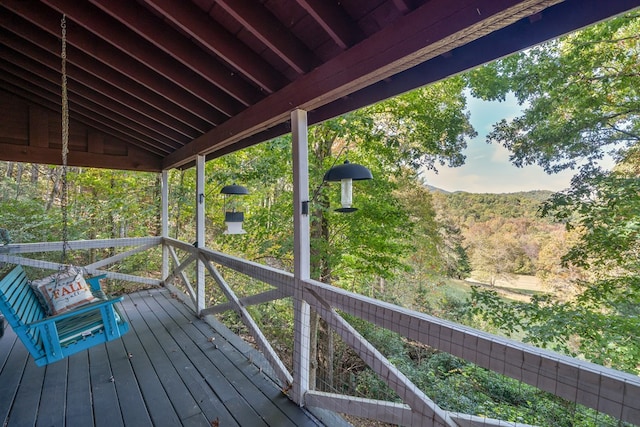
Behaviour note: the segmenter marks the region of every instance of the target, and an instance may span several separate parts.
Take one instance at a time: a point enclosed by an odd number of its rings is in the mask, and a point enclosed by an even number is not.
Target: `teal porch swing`
[[[92,302],[55,315],[50,315],[25,273],[19,264],[7,272],[0,280],[0,310],[8,323],[34,359],[36,365],[43,366],[52,363],[99,344],[119,338],[127,332],[130,327],[114,305],[124,297],[107,298],[100,288],[100,281],[105,275],[91,277],[86,280],[94,297]]]
[[[59,273],[33,282],[28,279],[21,265],[0,272],[0,312],[29,352],[38,366],[44,366],[94,346],[119,338],[128,331],[129,326],[114,304],[123,301],[123,297],[108,298],[101,289],[99,281],[107,275],[94,276],[85,280],[79,272]],[[62,152],[63,179],[62,190],[63,232],[62,264],[66,264],[67,232],[67,189],[66,180],[69,127],[66,68],[66,18],[64,14],[61,21],[62,35]],[[67,272],[72,270],[67,266]]]

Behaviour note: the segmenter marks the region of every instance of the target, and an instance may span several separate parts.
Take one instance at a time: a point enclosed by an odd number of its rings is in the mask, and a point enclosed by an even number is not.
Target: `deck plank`
[[[73,355],[68,358],[68,368],[67,387],[66,394],[68,402],[73,402],[73,404],[67,405],[65,417],[66,421],[66,425],[80,425],[90,427],[94,427],[93,408],[93,404],[91,394],[91,386],[89,378],[89,363],[88,352],[80,352]]]
[[[169,317],[180,320],[183,329],[192,337],[196,346],[205,350],[204,354],[208,362],[214,366],[219,372],[224,373],[222,382],[213,378],[208,378],[208,382],[215,391],[225,406],[234,416],[240,425],[248,425],[265,426],[269,425],[280,426],[290,425],[289,420],[281,416],[278,408],[264,402],[264,398],[253,384],[249,383],[239,370],[225,362],[226,358],[220,351],[220,347],[226,345],[209,326],[202,322],[189,322],[189,314],[185,315],[177,309],[165,295],[159,293],[156,299],[159,305],[168,310]],[[273,420],[273,424],[268,423],[269,418]],[[181,303],[177,302],[178,307],[182,308]],[[212,337],[217,339],[210,343]]]
[[[141,316],[140,318],[135,319],[131,319],[131,323],[136,330],[143,347],[159,377],[161,383],[165,390],[171,394],[171,400],[176,411],[180,419],[187,419],[200,412],[199,408],[195,400],[183,382],[178,371],[169,358],[168,353],[180,351],[179,347],[174,342],[168,341],[160,343],[156,338],[148,323],[153,316],[153,313],[144,302],[139,300],[142,298],[143,292],[130,296]]]
[[[191,338],[181,329],[176,320],[166,316],[156,316],[153,325],[154,334],[160,339],[167,340],[171,337],[184,352],[174,352],[173,360],[180,366],[190,366],[182,372],[182,377],[195,397],[200,396],[198,402],[206,418],[212,422],[217,420],[220,425],[229,426],[238,426],[237,422],[222,403],[215,391],[208,383],[208,379],[214,378],[221,384],[228,384],[221,373],[211,365],[200,347],[196,346]],[[204,370],[197,368],[201,366],[208,366]],[[137,304],[143,302],[136,300]]]
[[[322,426],[315,418],[289,400],[267,373],[268,369],[260,369],[265,360],[245,343],[239,341],[221,324],[214,328],[194,315],[164,288],[128,294],[122,304],[122,313],[130,324],[130,332],[121,339],[97,346],[46,367],[37,367],[9,326],[0,342],[0,426],[10,427],[27,425],[48,426],[169,426],[205,427],[215,425],[236,427],[243,426]],[[230,344],[225,336],[235,341]]]
[[[8,339],[12,346],[6,346],[10,351],[0,374],[0,384],[3,384],[0,388],[0,425],[4,425],[7,421],[22,377],[27,360],[28,354],[26,348],[18,341],[14,332],[8,327],[1,341]]]
[[[127,295],[123,305],[125,315],[127,316],[131,331],[123,336],[122,341],[127,352],[131,354],[130,362],[135,375],[149,413],[152,419],[153,425],[180,425],[180,420],[178,415],[173,407],[170,397],[166,392],[138,336],[140,332],[135,326],[142,320],[140,314],[131,299],[131,295]]]
[[[36,365],[33,359],[29,358],[25,368],[18,392],[15,397],[13,406],[9,415],[9,419],[19,421],[23,425],[35,425],[46,370],[41,368]]]
[[[222,333],[203,322],[190,324],[199,330],[207,341],[211,338],[215,338],[217,349],[225,357],[209,357],[212,362],[227,378],[236,389],[241,390],[245,397],[262,417],[268,425],[277,426],[285,425],[300,426],[316,426],[317,424],[307,413],[302,411],[285,396],[272,380],[267,378],[260,368],[259,358],[265,359],[257,351],[253,350],[245,343],[241,343],[244,348],[242,351],[225,339],[223,335],[227,330]],[[178,299],[171,299],[170,302],[174,310],[167,313],[173,318],[179,318],[179,313],[186,317],[189,315],[188,309]],[[162,301],[158,298],[160,305],[165,307]],[[206,345],[203,341],[199,345]]]
[[[46,427],[64,425],[64,418],[65,416],[64,409],[66,405],[66,395],[68,371],[68,360],[63,360],[47,366],[42,389],[42,394],[39,407],[36,426],[41,426]]]
[[[7,328],[1,338],[0,336],[0,370],[4,366],[14,344],[17,338],[15,334],[7,324]]]
[[[190,336],[198,337],[197,331],[201,334],[195,342],[198,347],[210,349],[205,354],[212,364],[217,368],[219,372],[223,372],[226,380],[221,386],[216,383],[211,383],[212,387],[218,389],[219,394],[226,407],[234,414],[241,425],[245,425],[252,417],[256,423],[260,420],[260,425],[284,426],[293,424],[271,400],[267,398],[263,392],[250,381],[242,370],[230,363],[224,350],[231,347],[226,341],[221,339],[220,334],[205,323],[199,322],[184,325],[191,330]],[[186,307],[176,300],[166,301],[172,305],[168,307],[159,295],[157,299],[160,306],[171,311],[167,312],[173,318],[179,319],[181,315],[186,317],[188,312],[182,312]],[[243,365],[251,365],[250,360],[239,353],[239,363]],[[249,401],[254,413],[248,413],[246,407]],[[269,387],[274,391],[279,390],[272,382]],[[254,372],[259,374],[259,369],[254,366]],[[212,338],[216,339],[212,342],[208,341]]]
[[[125,425],[140,427],[152,426],[153,424],[150,416],[147,410],[142,393],[129,360],[128,353],[124,347],[123,340],[115,340],[106,344],[111,368],[114,378],[115,385],[117,392],[119,404],[123,419]]]
[[[105,345],[102,344],[88,349],[89,357],[91,391],[94,401],[101,403],[98,405],[94,405],[94,422],[96,427],[112,427],[124,426],[124,422],[122,418],[116,389]]]

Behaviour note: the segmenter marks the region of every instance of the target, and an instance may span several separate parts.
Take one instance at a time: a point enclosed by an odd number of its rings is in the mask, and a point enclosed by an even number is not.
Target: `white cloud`
[[[498,144],[489,144],[492,151],[491,158],[491,162],[494,163],[504,164],[510,162],[509,158],[510,154],[509,150],[503,146]]]
[[[469,105],[471,123],[478,132],[478,136],[472,140],[468,141],[468,146],[464,153],[468,157],[464,166],[457,168],[440,167],[438,175],[432,171],[424,171],[423,176],[428,184],[449,191],[463,191],[481,193],[505,193],[523,191],[542,190],[559,191],[567,188],[574,173],[570,171],[549,175],[537,166],[529,166],[522,168],[518,168],[512,165],[509,159],[510,151],[499,144],[487,144],[485,141],[487,133],[491,131],[493,124],[504,118],[511,119],[520,114],[521,108],[513,96],[509,96],[505,102],[488,102],[470,98]]]

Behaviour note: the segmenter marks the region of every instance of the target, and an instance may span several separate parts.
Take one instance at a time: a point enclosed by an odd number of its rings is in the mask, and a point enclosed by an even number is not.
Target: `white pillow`
[[[92,302],[99,301],[92,293],[82,274],[72,266],[65,271],[32,282],[32,286],[36,287],[43,296],[49,307],[51,314],[60,314],[78,307]]]

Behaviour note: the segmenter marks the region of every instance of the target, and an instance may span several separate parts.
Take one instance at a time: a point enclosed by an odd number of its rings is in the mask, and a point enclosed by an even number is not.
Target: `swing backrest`
[[[42,354],[42,342],[39,330],[26,327],[31,323],[42,319],[47,316],[36,293],[29,284],[29,281],[22,267],[18,265],[6,274],[0,281],[0,310],[4,315],[8,323],[23,342],[31,354]]]

